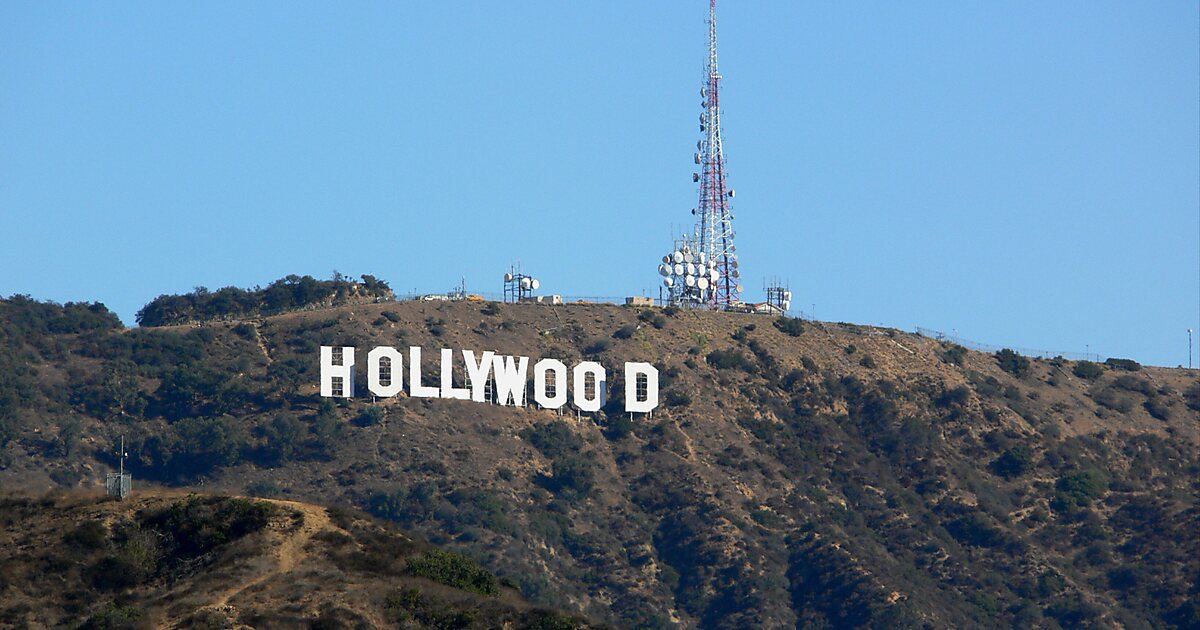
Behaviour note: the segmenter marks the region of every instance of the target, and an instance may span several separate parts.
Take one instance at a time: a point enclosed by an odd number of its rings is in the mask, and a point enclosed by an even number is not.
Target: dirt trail
[[[270,354],[269,350],[259,329],[259,322],[250,322],[255,336],[255,341],[266,361],[269,366],[273,363],[273,359]]]
[[[328,530],[340,529],[331,522],[324,507],[284,500],[268,499],[271,503],[290,508],[302,513],[305,518],[299,531],[275,530],[275,535],[283,538],[282,543],[274,547],[268,555],[275,558],[275,565],[217,594],[211,603],[200,606],[196,610],[205,609],[215,610],[227,613],[236,613],[236,606],[229,604],[243,593],[247,593],[266,582],[294,570],[298,564],[307,557],[306,546],[315,534]],[[175,619],[167,627],[177,627],[183,619]]]

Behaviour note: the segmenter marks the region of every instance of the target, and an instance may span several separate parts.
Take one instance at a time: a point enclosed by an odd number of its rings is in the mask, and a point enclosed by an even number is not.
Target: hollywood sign
[[[415,398],[435,398],[469,400],[516,406],[525,406],[530,358],[523,356],[500,355],[488,350],[479,354],[469,350],[460,351],[469,387],[456,387],[453,381],[454,351],[441,348],[439,386],[425,385],[422,380],[420,346],[411,346],[408,350],[408,395]],[[543,357],[532,365],[533,401],[543,408],[558,409],[570,402],[582,412],[598,412],[606,403],[606,369],[595,361],[583,361],[569,369],[562,361]],[[354,394],[355,347],[322,346],[320,350],[320,396],[351,398]],[[380,346],[367,353],[367,389],[372,395],[384,398],[393,397],[404,391],[404,356],[397,348]],[[628,362],[624,364],[625,412],[648,413],[658,406],[658,370],[650,363]]]

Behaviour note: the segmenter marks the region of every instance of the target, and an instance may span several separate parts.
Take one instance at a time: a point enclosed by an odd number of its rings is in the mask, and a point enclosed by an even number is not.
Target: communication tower
[[[504,303],[525,301],[533,296],[534,292],[540,288],[540,281],[522,272],[519,265],[511,266],[509,271],[504,276]]]
[[[694,160],[700,167],[699,172],[693,174],[693,181],[699,182],[699,205],[696,211],[699,251],[714,267],[719,274],[707,298],[708,304],[716,309],[740,304],[743,287],[739,282],[740,274],[739,263],[734,242],[733,217],[730,205],[736,191],[728,186],[721,128],[720,89],[721,77],[718,69],[716,17],[715,8],[716,0],[710,0],[707,77],[700,93],[704,112],[700,117],[700,131],[702,135]]]
[[[721,76],[718,70],[716,28],[715,0],[710,0],[708,43],[708,59],[704,84],[700,91],[702,113],[699,119],[700,138],[693,159],[699,170],[692,174],[693,182],[699,184],[699,205],[691,211],[696,221],[693,235],[675,239],[675,246],[659,267],[667,294],[666,300],[669,304],[725,309],[740,305],[743,289],[732,221],[731,202],[736,192],[728,185],[721,128],[720,90]]]
[[[764,283],[764,287],[767,299],[767,304],[769,308],[778,310],[779,314],[785,314],[790,310],[792,295],[789,286],[778,278],[773,278],[768,280]]]
[[[125,449],[125,439],[122,435],[120,445],[120,450],[117,454],[119,459],[120,465],[120,473],[108,473],[106,480],[106,490],[107,496],[123,499],[129,496],[131,492],[131,475],[124,473],[124,460],[128,455]]]

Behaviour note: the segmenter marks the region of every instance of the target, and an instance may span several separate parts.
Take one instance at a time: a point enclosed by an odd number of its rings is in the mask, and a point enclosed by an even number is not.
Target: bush
[[[804,331],[803,321],[799,318],[779,317],[774,321],[774,325],[777,329],[786,334],[793,337],[799,337]]]
[[[578,500],[586,496],[592,489],[594,482],[593,464],[587,455],[572,454],[556,458],[552,466],[552,476],[541,480],[543,486],[570,501]]]
[[[500,304],[495,302],[488,302],[481,310],[481,314],[488,316],[495,316],[499,315],[502,311]]]
[[[754,364],[749,361],[745,355],[738,351],[734,350],[714,350],[706,356],[707,363],[717,369],[729,369],[740,368],[752,373],[755,369]]]
[[[990,466],[994,473],[1006,479],[1011,479],[1024,474],[1032,468],[1033,451],[1028,447],[1021,445],[1006,450],[1002,455],[992,462]]]
[[[869,369],[873,369],[877,367],[876,363],[873,358],[869,355],[864,355],[860,361],[860,365]]]
[[[1110,358],[1105,361],[1105,365],[1117,369],[1128,371],[1138,371],[1141,369],[1141,365],[1137,362],[1130,359]]]
[[[382,422],[386,416],[383,408],[377,405],[371,405],[364,408],[357,418],[355,422],[359,427],[367,427],[376,425]]]
[[[1098,364],[1088,361],[1079,361],[1073,366],[1072,371],[1075,376],[1081,378],[1091,380],[1096,378],[1103,374],[1103,368]]]
[[[399,313],[391,310],[382,311],[381,315],[389,321],[393,323],[397,323],[401,321],[401,317]]]
[[[457,553],[436,549],[425,552],[422,556],[407,559],[407,568],[413,575],[426,578],[451,587],[488,596],[496,595],[500,591],[496,577],[480,567],[470,559]]]
[[[608,350],[611,346],[611,342],[606,339],[598,339],[584,348],[582,352],[586,355],[598,355]]]
[[[1028,373],[1030,364],[1027,358],[1012,350],[1005,348],[995,353],[996,360],[1001,369],[1018,377],[1023,376]]]
[[[1057,511],[1064,512],[1074,511],[1074,509],[1088,507],[1093,499],[1099,498],[1107,491],[1109,482],[1107,476],[1096,470],[1085,470],[1059,479],[1056,483],[1056,495],[1051,504]]]
[[[944,363],[961,366],[965,358],[967,352],[966,348],[958,344],[948,343],[944,347],[939,356]]]
[[[580,451],[584,442],[566,421],[557,420],[552,422],[539,424],[521,431],[520,436],[528,441],[546,456],[552,458],[568,453]]]
[[[1170,419],[1170,411],[1166,404],[1164,404],[1160,398],[1151,398],[1143,403],[1144,409],[1154,418],[1162,421],[1166,421]]]
[[[637,326],[631,325],[625,325],[614,332],[612,336],[617,339],[630,339],[638,330]]]
[[[245,492],[248,496],[264,498],[269,498],[279,496],[282,491],[277,485],[269,481],[260,480],[253,482],[246,486]]]
[[[692,403],[692,398],[685,392],[677,390],[671,390],[665,393],[664,401],[665,407],[675,407],[686,406]]]

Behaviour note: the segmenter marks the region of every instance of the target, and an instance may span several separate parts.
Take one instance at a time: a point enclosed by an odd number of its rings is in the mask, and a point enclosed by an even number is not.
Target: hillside
[[[627,627],[1049,627],[1062,626],[1195,627],[1200,624],[1200,500],[1200,388],[1195,371],[1118,364],[1110,366],[981,354],[898,331],[856,325],[805,322],[802,328],[762,316],[591,305],[548,306],[410,302],[362,305],[199,326],[123,329],[95,307],[71,305],[64,309],[9,301],[1,304],[0,421],[9,408],[0,488],[93,487],[113,465],[114,439],[127,435],[135,482],[330,504],[348,502],[473,558],[535,601]],[[624,361],[651,361],[661,370],[663,404],[650,419],[611,412],[583,416],[450,400],[397,398],[371,403],[360,378],[359,397],[336,405],[318,399],[318,345],[421,345],[431,383],[439,348],[487,350],[575,362],[585,357],[603,362],[612,374]]]
[[[0,594],[0,622],[4,627],[155,628],[332,628],[401,626],[416,628],[583,628],[582,620],[531,606],[491,575],[461,556],[446,553],[352,510],[325,508],[299,502],[146,491],[123,503],[87,493],[58,493],[38,497],[10,496],[0,498]]]

